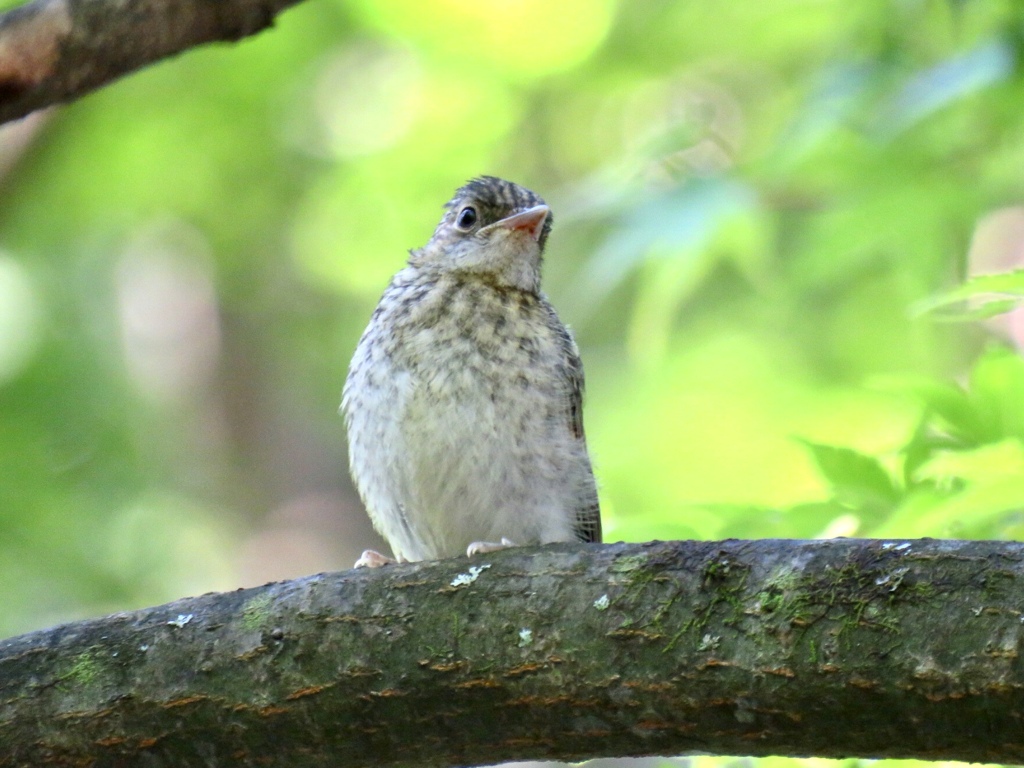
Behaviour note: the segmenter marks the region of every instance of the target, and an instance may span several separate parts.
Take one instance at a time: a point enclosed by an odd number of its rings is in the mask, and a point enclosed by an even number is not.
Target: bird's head
[[[550,210],[541,198],[531,191],[511,182],[485,175],[471,181],[460,188],[446,205],[446,211],[429,242],[422,248],[412,251],[410,263],[436,268],[446,272],[474,274],[493,281],[499,285],[537,292],[539,288],[542,254],[552,223]]]

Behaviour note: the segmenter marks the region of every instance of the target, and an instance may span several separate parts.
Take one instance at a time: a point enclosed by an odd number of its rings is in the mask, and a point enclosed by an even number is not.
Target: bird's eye
[[[456,221],[456,227],[463,231],[469,231],[477,221],[477,213],[474,207],[468,206],[459,211]]]

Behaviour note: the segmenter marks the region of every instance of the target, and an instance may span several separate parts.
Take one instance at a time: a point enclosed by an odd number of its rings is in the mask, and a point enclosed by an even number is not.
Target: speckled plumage
[[[596,489],[584,437],[582,417],[583,370],[574,340],[540,290],[541,255],[551,226],[544,201],[530,191],[506,181],[484,176],[458,189],[428,245],[411,252],[408,266],[395,275],[382,297],[353,356],[343,394],[352,475],[374,523],[401,561],[462,555],[473,542],[547,543],[557,541],[601,541],[601,529]],[[471,206],[477,222],[471,229],[460,228]]]

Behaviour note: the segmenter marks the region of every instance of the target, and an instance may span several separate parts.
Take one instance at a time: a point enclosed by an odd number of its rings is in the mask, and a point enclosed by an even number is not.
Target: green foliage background
[[[988,311],[947,292],[974,269],[967,256],[1000,268],[991,253],[1024,253],[1020,232],[999,250],[978,245],[977,222],[1024,203],[1024,18],[1011,2],[722,2],[307,0],[252,42],[197,50],[133,76],[34,123],[6,130],[0,142],[0,512],[0,631],[6,635],[60,621],[349,564],[374,538],[346,476],[343,424],[336,411],[348,358],[387,279],[432,232],[442,204],[464,179],[489,172],[537,189],[553,206],[556,224],[546,263],[546,290],[578,336],[588,374],[587,429],[602,488],[607,539],[857,536],[1018,538],[1024,530],[1024,367],[1010,334],[981,321]],[[1021,280],[980,286],[1017,299]]]

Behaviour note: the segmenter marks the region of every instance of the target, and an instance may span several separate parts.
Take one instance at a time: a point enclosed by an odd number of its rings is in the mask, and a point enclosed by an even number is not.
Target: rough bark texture
[[[159,766],[317,766],[468,765],[529,758],[581,759],[594,756],[708,753],[932,758],[1024,763],[1024,544],[941,541],[792,541],[764,540],[517,549],[466,559],[321,575],[63,626],[0,642],[0,765]]]
[[[15,119],[43,107],[73,99],[132,71],[196,45],[214,41],[235,41],[256,33],[271,25],[276,14],[300,0],[36,0],[0,15],[0,123]]]

